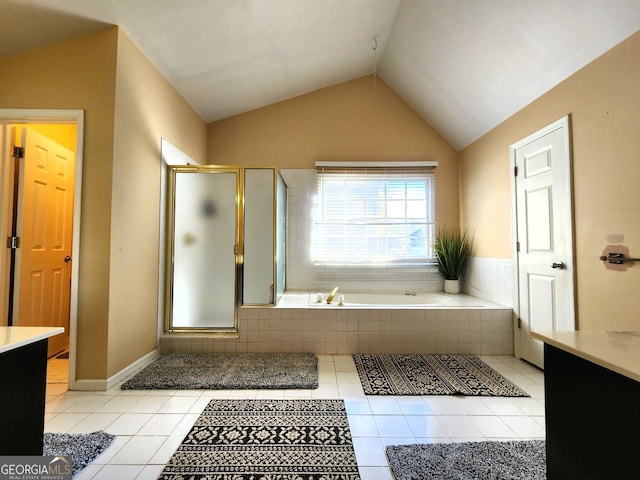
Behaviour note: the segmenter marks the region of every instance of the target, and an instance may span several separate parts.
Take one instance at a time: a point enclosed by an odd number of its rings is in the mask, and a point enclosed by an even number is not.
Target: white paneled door
[[[21,137],[24,150],[24,159],[21,169],[18,206],[18,235],[21,244],[17,251],[17,270],[14,317],[14,324],[24,326],[63,326],[66,333],[49,338],[49,356],[68,348],[73,219],[75,158],[74,154],[52,140],[28,128],[23,128]]]
[[[516,331],[516,344],[520,345],[519,357],[543,368],[543,343],[530,337],[531,330],[543,331],[575,330],[574,305],[574,274],[572,222],[572,204],[570,154],[569,117],[564,118],[537,132],[511,146],[511,156],[514,169],[515,219],[517,286],[516,312],[519,327]]]

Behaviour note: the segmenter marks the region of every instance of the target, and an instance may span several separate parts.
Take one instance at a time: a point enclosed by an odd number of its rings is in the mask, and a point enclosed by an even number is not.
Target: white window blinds
[[[432,263],[434,255],[431,247],[435,232],[435,162],[424,162],[417,164],[409,162],[400,167],[394,166],[338,166],[331,164],[317,165],[317,194],[318,208],[315,227],[314,264],[321,265],[399,265]]]

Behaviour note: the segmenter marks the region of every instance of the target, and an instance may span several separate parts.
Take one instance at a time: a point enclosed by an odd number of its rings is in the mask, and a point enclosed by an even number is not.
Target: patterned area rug
[[[256,400],[214,399],[207,406],[164,469],[158,480],[214,480],[272,479],[337,480],[359,480],[357,464],[343,400]]]
[[[546,461],[545,442],[541,440],[531,440],[529,441],[510,441],[504,442],[492,441],[457,443],[416,444],[410,445],[388,446],[386,452],[395,480],[467,480],[490,479],[513,480],[546,480]]]
[[[121,389],[296,389],[313,389],[318,387],[317,357],[310,353],[282,353],[276,354],[238,353],[187,354],[171,353],[162,355],[155,361],[122,385]]]
[[[360,354],[353,356],[365,394],[370,395],[455,395],[529,397],[527,393],[508,380],[477,357],[472,355],[410,355],[406,354],[392,355]]]
[[[43,442],[43,456],[70,456],[72,465],[72,474],[74,475],[96,459],[104,450],[110,446],[116,436],[100,431],[91,433],[81,434],[44,433]]]

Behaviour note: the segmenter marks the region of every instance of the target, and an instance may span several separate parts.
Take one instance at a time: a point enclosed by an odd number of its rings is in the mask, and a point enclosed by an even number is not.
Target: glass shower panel
[[[268,168],[259,169],[255,168],[247,168],[245,172],[244,185],[244,262],[243,305],[274,304],[274,298],[274,169]]]
[[[204,172],[195,170],[191,171],[176,171],[174,183],[173,236],[173,264],[171,322],[170,330],[232,329],[236,326],[237,218],[237,172]]]
[[[285,261],[286,257],[285,253],[286,235],[286,219],[287,197],[287,187],[279,173],[277,179],[276,204],[276,301],[281,297],[285,289],[285,276],[286,268]]]

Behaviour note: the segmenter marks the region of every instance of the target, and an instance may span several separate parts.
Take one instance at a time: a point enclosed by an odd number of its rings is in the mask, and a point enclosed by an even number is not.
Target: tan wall
[[[110,211],[113,134],[117,28],[107,30],[16,55],[0,58],[0,108],[67,109],[84,109],[85,116],[82,215],[78,318],[77,372],[78,378],[105,378],[107,371],[107,345],[109,289],[109,249]]]
[[[108,375],[113,375],[156,348],[158,320],[158,292],[160,208],[161,138],[165,138],[200,163],[206,163],[206,124],[193,110],[121,30],[118,36],[118,52],[116,86],[113,173],[113,192],[111,204],[111,269],[109,315],[109,346]]]
[[[199,162],[206,163],[206,125],[118,28],[114,27],[101,32],[0,59],[0,108],[81,109],[85,111],[84,148],[77,348],[77,379],[107,379],[156,347],[160,177],[160,147],[162,136]]]
[[[207,163],[214,164],[277,166],[281,168],[313,168],[316,160],[367,161],[439,160],[437,194],[437,214],[439,223],[458,225],[459,201],[458,197],[459,165],[458,153],[389,87],[378,77],[375,85],[372,76],[367,76],[213,123],[208,125]]]
[[[610,235],[624,235],[623,245],[628,246],[632,256],[640,257],[640,189],[637,182],[640,177],[640,136],[637,129],[640,124],[640,32],[606,53],[462,151],[461,176],[461,222],[475,230],[475,254],[479,256],[511,258],[511,219],[509,181],[509,145],[569,113],[572,123],[574,202],[578,312],[579,328],[584,330],[603,329],[640,330],[640,295],[640,264],[623,272],[607,270],[598,258],[609,243]]]

